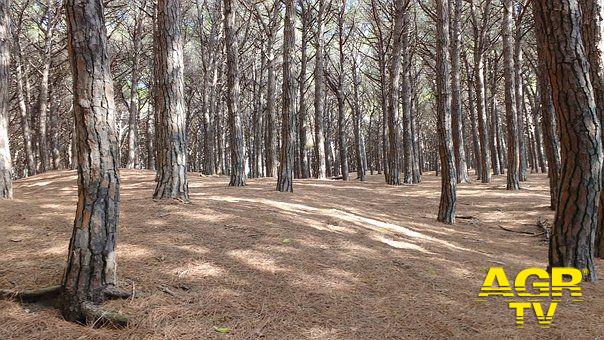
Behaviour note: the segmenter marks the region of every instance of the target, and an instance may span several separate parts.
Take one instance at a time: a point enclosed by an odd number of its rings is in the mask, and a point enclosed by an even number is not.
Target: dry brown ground
[[[157,338],[180,339],[205,338],[332,338],[336,339],[403,338],[509,338],[604,337],[604,283],[584,284],[585,302],[559,305],[553,329],[539,329],[531,316],[524,331],[515,329],[513,315],[503,301],[477,302],[477,293],[488,267],[504,265],[511,273],[529,266],[545,266],[547,248],[543,238],[503,230],[497,226],[538,233],[537,220],[551,219],[545,175],[531,175],[522,192],[506,192],[502,176],[489,185],[467,183],[459,188],[458,214],[477,218],[448,226],[434,222],[439,193],[439,180],[431,175],[424,176],[424,182],[418,186],[387,187],[380,176],[371,176],[366,183],[334,181],[296,180],[294,194],[276,193],[274,179],[249,180],[247,188],[229,188],[227,178],[190,176],[191,204],[161,203],[152,201],[153,172],[122,170],[122,207],[118,254],[120,285],[145,293],[141,298],[107,303],[106,307],[132,315],[133,325],[124,330],[98,329],[64,322],[55,309],[0,300],[0,338],[68,339],[85,338]],[[76,201],[75,173],[66,171],[45,174],[15,182],[15,201],[0,201],[0,288],[36,288],[58,283],[62,274]],[[228,336],[217,333],[214,327],[229,327]]]

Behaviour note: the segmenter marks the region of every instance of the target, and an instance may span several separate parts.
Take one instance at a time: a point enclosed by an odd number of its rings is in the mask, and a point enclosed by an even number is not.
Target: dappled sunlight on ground
[[[458,221],[453,227],[435,222],[441,180],[428,173],[420,185],[386,186],[381,175],[369,176],[368,181],[295,180],[293,194],[275,192],[275,179],[248,180],[246,188],[229,188],[228,177],[189,175],[191,204],[153,201],[154,172],[122,170],[121,214],[118,244],[118,275],[121,286],[144,294],[136,299],[107,302],[108,308],[132,315],[133,325],[124,330],[94,329],[64,322],[56,309],[0,300],[0,337],[63,338],[200,338],[226,337],[215,332],[214,327],[228,327],[233,338],[328,338],[351,339],[423,337],[439,338],[454,337],[567,337],[579,334],[604,336],[604,289],[602,283],[584,285],[585,303],[558,307],[554,328],[543,330],[533,325],[516,331],[513,316],[505,304],[477,302],[477,295],[488,266],[505,266],[511,274],[529,266],[546,266],[547,248],[536,222],[554,219],[550,209],[546,175],[532,175],[519,193],[505,191],[505,176],[495,176],[493,184],[469,183],[458,186]],[[15,201],[0,201],[0,288],[32,288],[57,284],[61,279],[77,200],[76,174],[71,170],[43,174],[15,182]],[[535,233],[530,235],[507,231],[499,226],[512,230]]]

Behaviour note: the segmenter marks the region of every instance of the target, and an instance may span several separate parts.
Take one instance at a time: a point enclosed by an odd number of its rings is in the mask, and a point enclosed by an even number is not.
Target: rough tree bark
[[[80,323],[94,321],[98,318],[116,323],[119,327],[128,321],[120,317],[114,318],[112,313],[104,313],[94,306],[108,298],[108,294],[116,288],[116,254],[115,250],[119,213],[119,202],[120,182],[118,168],[118,146],[116,126],[116,116],[109,56],[107,52],[107,40],[102,0],[67,0],[66,11],[68,30],[68,48],[73,76],[74,109],[78,166],[78,187],[79,197],[73,231],[69,245],[67,265],[61,287],[62,314],[67,320]]]
[[[504,0],[503,4],[504,10],[502,25],[503,49],[505,88],[505,103],[507,122],[507,136],[508,158],[507,162],[508,166],[507,175],[507,190],[520,190],[519,163],[519,144],[518,137],[519,133],[518,129],[517,108],[517,97],[514,91],[516,88],[516,79],[514,75],[515,70],[514,65],[512,39],[511,35],[512,31],[514,4],[513,0]]]
[[[547,57],[547,43],[538,1],[532,1],[532,6],[535,29],[535,34],[537,42],[538,62],[537,70],[538,76],[538,95],[540,103],[540,108],[543,136],[548,166],[548,174],[550,186],[550,204],[552,210],[556,208],[558,200],[558,190],[560,170],[560,161],[558,134],[555,119],[555,110],[553,105],[551,89],[546,59]]]
[[[282,90],[283,94],[282,119],[282,134],[280,154],[280,160],[278,176],[277,190],[283,192],[293,192],[293,162],[295,138],[294,127],[295,129],[295,110],[294,93],[295,89],[294,85],[293,66],[293,50],[295,46],[295,13],[294,0],[285,0],[284,36],[283,55],[283,85]]]
[[[549,267],[574,267],[582,270],[585,281],[596,281],[594,258],[595,235],[598,224],[599,197],[602,185],[602,151],[601,128],[597,113],[593,88],[590,79],[588,53],[581,38],[581,11],[577,0],[562,0],[554,2],[546,0],[538,0],[537,14],[541,16],[543,32],[547,42],[546,57],[554,105],[560,126],[562,166],[556,215],[549,247]]]
[[[436,68],[437,74],[436,78],[437,88],[436,95],[438,120],[437,124],[439,139],[439,146],[441,173],[441,193],[438,216],[438,221],[452,225],[455,221],[456,185],[457,185],[452,133],[450,71],[449,58],[449,22],[448,7],[445,0],[436,0],[437,31],[436,36]]]
[[[0,198],[7,199],[12,199],[13,195],[12,186],[12,162],[8,135],[9,113],[8,109],[9,103],[10,65],[11,56],[10,55],[11,26],[10,21],[10,4],[9,0],[0,0]]]
[[[159,0],[157,4],[156,55],[155,71],[156,81],[156,127],[157,177],[157,184],[154,195],[155,200],[167,198],[177,199],[187,202],[189,198],[187,173],[186,124],[186,115],[183,96],[184,89],[183,80],[183,36],[181,30],[181,17],[180,0]]]
[[[245,186],[244,150],[243,139],[243,124],[239,104],[240,87],[239,82],[238,40],[235,25],[235,17],[233,5],[233,0],[224,0],[223,11],[224,9],[224,26],[226,43],[227,59],[227,105],[229,122],[230,148],[230,186]]]
[[[594,92],[595,100],[598,114],[601,126],[604,126],[604,28],[604,5],[602,1],[594,0],[578,0],[583,14],[583,30],[582,30],[584,45],[586,47],[590,64],[590,75]],[[604,259],[604,190],[600,196],[599,225],[596,235],[596,247],[596,256]],[[604,139],[604,130],[601,137]],[[604,182],[604,174],[602,179]]]

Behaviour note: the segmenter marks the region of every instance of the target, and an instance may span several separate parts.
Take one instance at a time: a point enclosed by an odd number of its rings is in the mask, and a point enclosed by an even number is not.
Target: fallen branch
[[[464,219],[468,220],[475,219],[475,217],[473,216],[456,216],[456,218],[460,219]]]
[[[523,234],[527,234],[528,235],[534,236],[535,234],[532,232],[519,231],[503,227],[504,226],[498,225],[498,227],[506,231],[511,232]]]
[[[31,290],[0,290],[0,298],[18,300],[28,302],[36,302],[36,301],[52,299],[56,297],[61,293],[62,289],[62,285],[53,286],[39,289]]]
[[[122,314],[116,312],[108,311],[104,310],[98,306],[91,303],[83,303],[82,306],[82,311],[86,317],[87,323],[92,323],[93,327],[98,326],[111,326],[117,328],[123,328],[127,326],[129,322],[129,318]]]

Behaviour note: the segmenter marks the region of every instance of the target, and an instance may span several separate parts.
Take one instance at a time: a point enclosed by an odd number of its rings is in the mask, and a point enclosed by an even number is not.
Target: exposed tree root
[[[129,322],[129,318],[122,314],[110,311],[103,310],[103,309],[96,305],[91,303],[83,303],[82,306],[82,311],[86,317],[86,321],[94,327],[108,326],[118,328],[123,328],[127,326]]]
[[[116,287],[112,286],[105,288],[104,293],[105,297],[110,300],[123,299],[127,299],[137,297],[141,294],[136,293],[133,291],[127,291],[119,289]]]
[[[56,298],[61,292],[62,288],[61,284],[56,286],[54,286],[33,290],[0,290],[0,298],[17,300],[27,302],[37,302],[37,301],[53,299]]]

